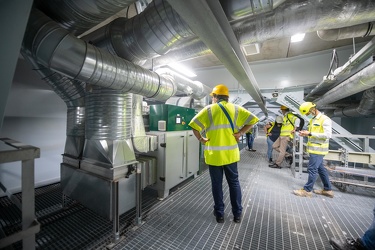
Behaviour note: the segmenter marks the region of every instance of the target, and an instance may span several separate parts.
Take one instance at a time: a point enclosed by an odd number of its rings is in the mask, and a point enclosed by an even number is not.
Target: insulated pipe
[[[304,99],[308,101],[312,100],[321,93],[326,91],[336,86],[339,80],[349,78],[350,74],[354,74],[357,67],[363,63],[370,58],[375,51],[375,37],[369,42],[359,51],[344,64],[340,69],[335,71],[332,77],[323,79],[317,86],[316,85]]]
[[[65,145],[64,154],[76,158],[81,158],[84,144],[85,128],[85,103],[84,99],[85,95],[85,84],[79,81],[70,79],[55,72],[37,63],[26,51],[22,50],[21,53],[25,59],[33,66],[33,68],[52,89],[67,105],[67,124],[66,131],[67,139]]]
[[[194,97],[193,98],[198,100],[203,98],[209,93],[211,93],[212,89],[198,81],[194,81],[187,78],[167,68],[161,68],[154,71],[157,73],[161,76],[170,77],[173,79],[176,84],[177,88],[177,93],[178,95],[178,92]]]
[[[48,18],[39,11],[34,9],[31,13],[27,29],[24,40],[24,46],[31,50],[32,55],[37,59],[39,63],[57,72],[77,80],[90,83],[99,86],[142,95],[149,98],[162,101],[166,100],[175,94],[176,90],[175,84],[170,80],[162,77],[151,71],[146,70],[139,66],[122,59],[83,41],[71,35],[66,31]]]
[[[267,13],[259,17],[252,17],[242,22],[238,22],[232,25],[239,40],[240,44],[244,45],[268,40],[278,38],[289,37],[299,32],[311,32],[319,30],[339,28],[366,23],[374,21],[375,11],[375,2],[368,0],[360,0],[356,1],[344,0],[337,1],[325,0],[321,1],[309,0],[291,0],[278,7],[273,13]]]
[[[317,104],[317,106],[330,104],[336,101],[352,95],[368,89],[375,86],[375,63],[372,64],[363,69],[355,75],[350,77],[339,85],[329,91],[325,94],[319,98],[313,101]]]
[[[71,33],[75,35],[79,35],[86,31],[134,3],[138,0],[63,0],[65,1],[57,0],[36,0],[35,3],[36,7],[42,11],[48,16],[54,20]]]
[[[298,32],[311,32],[326,29],[333,29],[360,24],[367,23],[374,21],[375,11],[375,5],[374,1],[364,0],[359,0],[354,2],[349,0],[333,1],[327,0],[321,1],[303,0],[291,0],[285,2],[271,12],[261,15],[253,16],[231,23],[234,32],[240,44],[245,45],[262,42],[273,39],[278,39],[291,36]],[[202,41],[196,40],[192,42],[185,43],[178,48],[163,56],[158,57],[153,60],[152,64],[157,67],[168,64],[172,61],[181,61],[196,57],[210,53]],[[152,62],[147,62],[148,66]],[[349,18],[342,18],[344,16]]]
[[[165,0],[153,0],[143,12],[130,19],[122,18],[118,18],[107,25],[99,29],[84,37],[83,40],[88,40],[100,48],[107,48],[108,51],[134,63],[141,65],[148,59],[163,55],[187,38],[195,36],[188,26]]]
[[[373,88],[365,91],[362,98],[360,103],[359,106],[355,107],[347,107],[340,109],[338,109],[334,110],[334,116],[337,117],[355,117],[368,116],[374,113],[375,105],[375,89]]]
[[[374,22],[368,22],[370,23],[366,23],[348,27],[338,28],[339,29],[320,30],[316,31],[319,38],[325,41],[334,41],[353,38],[358,37],[366,37],[370,36],[375,35]]]
[[[233,1],[220,1],[223,9],[229,21],[240,20],[259,14],[265,13],[271,11],[286,1],[284,0],[276,0],[272,1],[268,0],[253,0],[241,1],[237,1],[231,0]]]

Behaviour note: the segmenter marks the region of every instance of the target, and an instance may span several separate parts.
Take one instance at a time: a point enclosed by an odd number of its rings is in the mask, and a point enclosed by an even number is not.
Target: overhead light
[[[182,74],[188,77],[195,77],[197,76],[193,71],[182,65],[178,63],[170,63],[172,64],[168,64],[168,68],[169,67]]]
[[[295,42],[299,42],[303,40],[304,39],[305,33],[300,33],[293,35],[291,38],[291,42],[293,43]]]
[[[241,47],[243,51],[246,56],[258,54],[260,53],[260,44],[258,43],[253,43],[255,44],[243,45]]]

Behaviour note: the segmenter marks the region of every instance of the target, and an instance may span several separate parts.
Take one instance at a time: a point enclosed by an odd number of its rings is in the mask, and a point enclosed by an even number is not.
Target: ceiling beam
[[[216,56],[251,96],[265,114],[268,115],[263,96],[262,96],[256,80],[244,55],[241,49],[237,39],[218,0],[197,0],[193,1],[179,0],[168,0],[169,3],[184,20],[194,32]]]

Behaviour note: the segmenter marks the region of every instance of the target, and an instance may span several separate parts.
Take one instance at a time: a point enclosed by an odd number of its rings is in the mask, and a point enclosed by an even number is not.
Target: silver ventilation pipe
[[[332,103],[336,101],[352,95],[363,91],[371,88],[375,86],[375,63],[372,64],[363,69],[356,74],[352,76],[334,88],[327,92],[322,96],[314,101],[318,106]]]
[[[268,0],[255,0],[241,1],[237,1],[231,0],[233,1],[220,1],[222,7],[229,21],[236,21],[251,17],[251,16],[258,15],[264,13],[269,12],[276,8],[280,5],[286,1],[284,0],[276,0],[272,1]]]
[[[333,1],[291,0],[285,2],[271,12],[266,13],[248,18],[245,18],[237,22],[232,22],[231,24],[238,41],[242,45],[247,45],[262,42],[273,39],[278,39],[291,36],[299,32],[311,32],[320,30],[341,28],[343,27],[372,22],[375,15],[375,2],[366,0],[350,1]],[[196,57],[207,54],[207,47],[199,40],[185,44],[163,56],[153,59],[153,62],[149,62],[145,65],[153,65],[157,67],[168,64],[172,61],[180,61]],[[341,18],[343,16],[349,18]]]
[[[24,46],[30,49],[33,56],[37,59],[39,63],[57,72],[77,80],[90,83],[99,86],[118,90],[122,92],[128,92],[142,95],[157,100],[164,101],[175,94],[176,88],[173,82],[143,68],[95,47],[71,35],[65,30],[48,18],[38,10],[32,9],[24,41]]]
[[[79,35],[86,31],[134,3],[138,0],[65,0],[63,1],[59,0],[35,0],[35,6],[71,33],[75,35]]]
[[[373,88],[365,91],[360,102],[359,106],[355,107],[348,107],[340,109],[335,109],[333,115],[336,117],[356,117],[369,116],[374,114],[375,108],[375,88]]]
[[[167,78],[170,77],[170,79],[174,81],[177,87],[177,93],[175,94],[184,94],[190,96],[194,97],[193,98],[198,100],[204,98],[209,93],[213,90],[209,87],[205,85],[198,81],[194,81],[187,78],[167,68],[160,68],[155,71],[156,72],[161,76],[163,76]]]
[[[333,1],[297,0],[291,0],[278,7],[273,13],[267,13],[259,17],[253,17],[241,22],[232,25],[240,43],[245,45],[277,38],[289,37],[300,32],[310,32],[329,29],[340,28],[374,21],[375,11],[375,2],[367,0],[350,1],[350,0]]]
[[[100,48],[105,48],[112,53],[137,64],[141,65],[148,59],[163,55],[187,38],[195,36],[188,26],[172,8],[167,1],[161,0],[153,0],[143,12],[130,19],[122,18],[117,18],[109,24],[82,38],[88,40]]]
[[[340,28],[336,29],[322,30],[317,31],[317,34],[320,39],[327,41],[334,41],[359,37],[366,37],[375,35],[375,31],[374,26],[375,22],[368,22],[370,23],[366,23],[353,26]]]
[[[372,63],[372,58],[371,58],[375,51],[375,38],[374,38],[369,42],[359,51],[352,57],[341,67],[335,70],[333,74],[328,77],[324,77],[322,81],[316,86],[310,92],[305,98],[305,100],[310,101],[314,99],[322,93],[324,93],[330,89],[335,88],[341,80],[346,79],[357,72],[357,71],[371,63]]]
[[[86,95],[86,139],[83,157],[84,162],[104,164],[109,168],[124,165],[135,160],[134,150],[131,139],[132,133],[132,94],[126,94],[116,90],[102,88],[97,86],[90,85]]]
[[[143,96],[139,95],[132,94],[133,102],[132,109],[132,135],[134,150],[138,152],[150,152],[149,139],[146,133],[143,118],[142,108]]]
[[[82,155],[84,143],[85,129],[85,104],[84,100],[85,92],[85,84],[82,82],[70,79],[55,72],[37,63],[34,58],[31,57],[29,53],[25,51],[21,51],[23,56],[33,67],[33,68],[52,89],[67,105],[67,124],[66,133],[67,137],[65,145],[64,154],[79,160]]]

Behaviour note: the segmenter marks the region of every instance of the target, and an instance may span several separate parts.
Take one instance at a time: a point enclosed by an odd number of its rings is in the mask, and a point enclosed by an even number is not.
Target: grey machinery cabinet
[[[157,136],[158,149],[155,151],[147,153],[157,158],[157,182],[153,187],[157,189],[159,198],[162,199],[166,198],[169,194],[169,190],[192,176],[196,176],[199,169],[199,150],[200,144],[193,134],[192,130],[187,130],[183,131],[172,131],[164,132],[156,131],[148,132],[148,134]]]

